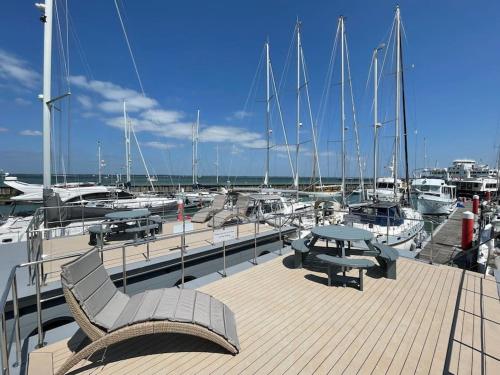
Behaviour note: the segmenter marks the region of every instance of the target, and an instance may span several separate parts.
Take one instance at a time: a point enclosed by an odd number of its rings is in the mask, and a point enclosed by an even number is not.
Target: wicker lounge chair
[[[92,342],[68,359],[56,373],[63,375],[79,362],[97,351],[115,343],[137,336],[160,333],[178,333],[196,336],[212,341],[234,354],[239,353],[239,345],[234,314],[226,305],[209,295],[190,289],[169,288],[146,291],[130,297],[117,289],[104,268],[97,250],[93,249],[72,262],[62,266],[61,281],[64,295],[70,310],[76,321]]]

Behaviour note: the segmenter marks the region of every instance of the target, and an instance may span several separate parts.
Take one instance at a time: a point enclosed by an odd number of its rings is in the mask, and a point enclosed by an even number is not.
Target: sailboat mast
[[[220,146],[216,145],[216,181],[217,187],[219,184],[219,147]]]
[[[379,47],[374,49],[373,55],[374,77],[374,107],[373,111],[374,115],[374,145],[373,168],[373,199],[376,200],[377,178],[377,172],[378,164],[377,166],[378,154],[378,130],[379,126],[378,119],[378,51],[383,47]]]
[[[398,186],[397,182],[398,178],[398,166],[400,135],[399,136],[400,118],[400,93],[401,89],[400,84],[400,75],[401,73],[400,68],[401,66],[400,61],[401,57],[400,44],[401,35],[400,22],[400,9],[398,5],[396,8],[396,44],[395,42],[396,50],[396,104],[395,113],[395,142],[393,170],[394,182],[394,200],[397,200],[398,190]]]
[[[266,159],[266,168],[264,182],[264,186],[268,186],[269,182],[270,164],[270,60],[269,45],[269,41],[265,42],[266,54],[266,136],[267,140]]]
[[[53,5],[53,0],[45,0],[45,5],[37,5],[38,8],[43,11],[43,15],[41,19],[44,24],[44,48],[43,71],[43,155],[43,184],[44,192],[51,188],[51,103],[51,66],[52,44]]]
[[[345,188],[346,190],[345,181],[345,173],[346,175],[345,166],[346,157],[345,150],[345,93],[344,64],[344,51],[345,47],[344,42],[345,31],[344,28],[344,17],[340,16],[339,20],[341,28],[341,35],[340,33],[341,41],[341,148],[342,156],[341,160],[342,176],[341,190],[342,196],[342,205],[345,205]]]
[[[400,37],[400,52],[401,60],[400,58],[401,69],[400,67],[401,73],[401,79],[402,99],[403,121],[403,129],[404,145],[405,167],[405,175],[406,185],[407,199],[408,205],[410,202],[410,190],[411,188],[409,176],[408,146],[408,137],[406,115],[406,103],[405,96],[404,73],[403,53],[402,44],[402,40]]]
[[[299,198],[299,160],[300,138],[300,125],[301,127],[300,118],[300,94],[301,84],[300,75],[301,53],[301,45],[300,28],[301,24],[298,20],[296,25],[297,31],[297,89],[296,93],[297,107],[297,112],[296,135],[296,149],[295,172],[295,179],[296,195],[297,201]]]
[[[200,110],[197,110],[197,116],[196,123],[193,123],[192,128],[192,184],[193,186],[198,184],[198,157],[197,153],[198,141],[199,121],[200,117]]]
[[[127,118],[126,102],[124,99],[123,104],[124,127],[125,135],[125,146],[126,150],[125,155],[125,159],[126,165],[125,163],[126,171],[126,182],[127,186],[130,184],[131,180],[131,157],[130,153],[131,153],[130,130],[130,126],[129,122]]]
[[[101,184],[101,149],[101,142],[99,141],[97,142],[98,148],[98,183]]]
[[[192,184],[194,187],[195,183],[195,129],[196,125],[193,121],[192,128]]]

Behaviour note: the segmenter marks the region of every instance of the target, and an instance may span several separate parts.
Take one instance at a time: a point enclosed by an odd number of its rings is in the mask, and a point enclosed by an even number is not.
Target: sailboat
[[[378,120],[378,54],[386,45],[381,45],[374,49],[373,56],[374,84],[374,185],[371,194],[371,201],[350,205],[348,214],[345,218],[346,225],[365,229],[373,233],[375,241],[400,249],[418,251],[421,243],[426,235],[423,230],[424,224],[421,214],[416,210],[410,207],[403,207],[400,201],[400,181],[397,176],[398,168],[397,162],[399,155],[401,102],[403,102],[403,117],[404,115],[404,99],[402,65],[401,21],[399,5],[395,12],[394,24],[395,28],[394,41],[394,46],[396,50],[396,92],[395,115],[395,143],[393,158],[393,167],[391,179],[392,199],[383,201],[376,198],[380,190],[378,186],[377,170],[378,150],[378,131],[381,125]],[[387,190],[389,185],[383,185],[384,194]]]

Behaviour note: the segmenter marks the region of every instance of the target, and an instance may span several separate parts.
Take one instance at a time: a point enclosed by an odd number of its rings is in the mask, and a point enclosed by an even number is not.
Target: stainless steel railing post
[[[35,267],[36,297],[37,315],[37,327],[38,341],[37,348],[43,347],[45,344],[43,340],[44,336],[42,322],[42,318],[41,295],[41,288],[40,262]]]
[[[14,277],[12,283],[12,293],[14,320],[14,332],[16,348],[16,361],[13,365],[13,367],[17,367],[21,360],[21,350],[20,327],[20,322],[18,297],[17,280],[17,276],[14,272]]]
[[[122,269],[123,287],[123,292],[126,293],[127,284],[126,265],[126,251],[125,246],[122,246]]]
[[[184,256],[186,244],[186,240],[185,235],[186,235],[185,228],[185,219],[184,212],[182,213],[183,225],[183,230],[181,240],[181,284],[182,288],[184,288],[185,278],[185,269]]]
[[[387,215],[386,220],[386,228],[387,226],[386,231],[387,231],[386,236],[386,245],[389,245],[389,228],[390,220],[389,215]]]
[[[430,260],[430,264],[433,264],[433,257],[434,239],[434,234],[433,236],[434,228],[434,223],[431,219],[431,243]]]
[[[226,269],[226,245],[225,241],[222,242],[223,252],[223,272],[222,276],[225,277],[227,276]]]
[[[239,239],[240,229],[240,216],[239,218],[240,209],[241,208],[237,207],[237,239]]]
[[[254,265],[257,265],[257,221],[255,221],[254,224]]]
[[[146,239],[147,240],[146,245],[146,261],[150,261],[150,240],[151,230],[149,226],[150,223],[149,218],[146,218],[146,226],[148,229],[148,231]],[[154,230],[153,228],[153,232],[154,234]]]
[[[0,340],[2,363],[3,370],[2,373],[8,375],[10,372],[9,357],[7,345],[7,329],[6,325],[5,312],[2,312],[1,319],[1,335]]]

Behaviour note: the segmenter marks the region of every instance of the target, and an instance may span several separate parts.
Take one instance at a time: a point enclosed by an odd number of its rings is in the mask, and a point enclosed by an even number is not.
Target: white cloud
[[[78,101],[83,108],[87,110],[91,108],[92,108],[92,102],[90,97],[85,95],[80,95],[76,97]]]
[[[42,134],[42,132],[37,130],[31,130],[27,129],[20,132],[19,133],[20,135],[25,136],[41,136]]]
[[[39,73],[32,69],[26,61],[0,48],[0,78],[9,82],[14,82],[20,84],[26,88],[33,89],[38,85],[39,79]]]
[[[123,130],[124,120],[122,115],[123,109],[123,100],[126,99],[128,116],[136,133],[147,132],[159,137],[187,140],[191,139],[193,122],[188,119],[186,114],[180,111],[161,108],[156,100],[143,95],[139,92],[110,82],[94,80],[89,80],[83,76],[73,76],[69,79],[73,85],[94,95],[99,95],[102,100],[96,106],[97,111],[103,114],[103,120],[107,125]],[[200,124],[200,142],[232,143],[247,148],[264,148],[266,144],[262,134],[250,131],[241,127],[225,125],[208,125]],[[237,111],[232,115],[236,118],[242,119],[252,114],[244,111]],[[84,103],[80,102],[84,106],[90,103]],[[81,98],[85,98],[84,94]]]
[[[6,132],[9,130],[7,128],[1,127],[0,128],[0,132]]]
[[[127,112],[134,112],[153,108],[158,105],[158,102],[154,99],[144,96],[140,92],[120,86],[111,82],[95,80],[87,80],[87,78],[83,76],[70,76],[70,82],[75,86],[97,94],[103,97],[105,100],[98,105],[101,110],[108,113],[119,113],[123,111],[123,101],[125,100],[127,104]]]
[[[227,122],[228,121],[237,120],[242,120],[246,118],[251,117],[253,114],[244,110],[240,110],[233,112],[230,116],[226,117]]]
[[[27,106],[32,104],[32,102],[23,98],[17,97],[19,98],[15,98],[14,101],[17,105],[23,106]]]
[[[171,149],[176,147],[176,145],[174,144],[161,142],[155,141],[149,141],[151,142],[146,142],[142,144],[145,145],[145,146],[162,150],[166,150]]]

